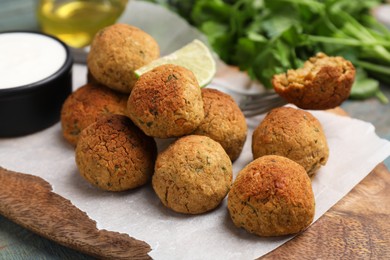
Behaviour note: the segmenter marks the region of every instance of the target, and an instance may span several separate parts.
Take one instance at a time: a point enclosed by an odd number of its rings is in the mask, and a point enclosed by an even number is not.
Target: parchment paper
[[[93,187],[80,177],[74,159],[74,149],[62,137],[59,123],[45,130],[25,137],[0,139],[0,165],[8,169],[40,176],[52,185],[54,191],[66,198],[96,221],[98,228],[121,232],[145,241],[152,246],[151,256],[155,259],[253,259],[267,253],[293,237],[263,238],[252,235],[234,226],[226,209],[226,198],[220,207],[210,213],[194,216],[189,216],[175,213],[163,207],[151,188],[150,184],[132,191],[116,193],[106,192]],[[330,149],[330,156],[328,162],[312,179],[316,202],[316,220],[345,195],[377,165],[390,155],[390,142],[378,137],[373,126],[369,123],[346,117],[342,117],[319,111],[311,111],[323,125]],[[234,164],[234,176],[252,159],[251,148],[251,138],[253,130],[264,117],[259,116],[247,120],[249,130],[243,153]],[[81,86],[86,80],[86,66],[74,65],[74,87]],[[138,2],[132,2],[131,6]],[[162,146],[165,142],[159,142]]]

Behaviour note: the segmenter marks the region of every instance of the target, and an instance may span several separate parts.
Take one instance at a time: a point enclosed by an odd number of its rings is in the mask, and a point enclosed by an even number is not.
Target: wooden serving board
[[[277,249],[262,257],[262,259],[302,259],[303,254],[308,259],[388,259],[390,255],[390,225],[388,219],[390,215],[390,173],[384,164],[380,164],[347,195],[305,231]],[[0,167],[0,213],[16,223],[36,233],[63,245],[87,254],[101,258],[122,259],[149,259],[148,253],[151,249],[148,244],[124,234],[97,229],[94,221],[88,218],[86,214],[72,205],[70,201],[52,192],[50,184],[37,176],[13,172]]]
[[[390,224],[388,220],[390,213],[390,173],[384,164],[380,164],[348,194],[306,230],[288,242],[260,259],[303,259],[333,259],[390,259]],[[25,228],[65,246],[96,257],[106,259],[150,259],[148,253],[152,249],[146,242],[138,240],[126,234],[97,229],[95,221],[90,219],[86,214],[77,208],[68,200],[53,192],[51,185],[39,177],[27,174],[14,172],[0,167],[0,214]],[[339,114],[344,112],[337,110]]]
[[[103,230],[98,230],[96,226],[96,222],[92,220],[83,212],[76,207],[68,200],[52,191],[51,185],[40,177],[27,174],[10,171],[0,167],[0,214],[23,227],[60,244],[90,255],[100,258],[111,259],[149,259],[147,253],[151,250],[150,246],[146,243],[133,238],[125,234]]]

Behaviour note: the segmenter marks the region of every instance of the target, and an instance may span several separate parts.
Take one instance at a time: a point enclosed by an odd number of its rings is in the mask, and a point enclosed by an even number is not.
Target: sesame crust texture
[[[339,56],[335,57],[329,57],[323,53],[319,53],[305,62],[303,67],[295,70],[288,70],[287,73],[278,74],[273,77],[272,82],[275,91],[288,102],[292,103],[301,108],[306,109],[312,109],[321,110],[333,108],[338,106],[349,97],[355,76],[355,69],[351,62]]]
[[[232,180],[232,164],[227,154],[219,143],[206,136],[190,135],[178,139],[165,150],[158,155],[155,166],[155,171],[152,180],[153,187],[162,204],[176,212],[188,214],[200,214],[211,210],[215,208],[220,204],[227,194],[231,186]]]
[[[193,73],[189,70],[180,66],[169,64],[159,66],[148,72],[142,75],[136,83],[129,97],[127,105],[128,115],[136,125],[144,131],[149,136],[160,138],[165,138],[178,137],[189,134],[195,130],[204,118],[204,111],[201,90]]]
[[[315,202],[310,180],[302,166],[287,158],[280,156],[271,155],[259,158],[253,161],[240,171],[229,192],[228,197],[228,210],[235,225],[259,236],[279,236],[297,233],[308,227],[313,220],[315,211]]]
[[[134,71],[156,59],[160,56],[159,46],[153,37],[136,27],[125,24],[114,24],[99,31],[95,36],[92,42],[90,51],[87,60],[88,67],[93,77],[99,82],[115,90],[126,93],[130,93],[137,79]]]
[[[127,112],[127,102],[128,96],[108,88],[102,85],[88,83],[79,88],[70,95],[68,97],[63,104],[61,112],[61,125],[64,138],[71,144],[75,146],[77,143],[79,135],[83,129],[96,121],[100,116],[111,114],[118,114],[125,115]]]
[[[109,191],[122,191],[138,187],[146,183],[152,177],[157,150],[155,140],[147,136],[126,117],[121,115],[110,115],[100,119],[82,131],[76,149],[76,162],[80,174],[91,184],[101,189]]]
[[[239,157],[246,139],[247,133],[247,125],[245,117],[231,96],[215,89],[207,88],[203,88],[201,91],[204,105],[205,117],[197,129],[192,133],[194,134],[207,136],[220,143],[233,162]]]
[[[271,110],[253,132],[252,139],[252,150],[254,159],[266,155],[279,155],[284,156],[298,163],[304,167],[308,175],[311,176],[318,171],[321,166],[326,164],[329,154],[329,150],[326,138],[320,122],[310,113],[306,111],[289,107],[282,107]]]

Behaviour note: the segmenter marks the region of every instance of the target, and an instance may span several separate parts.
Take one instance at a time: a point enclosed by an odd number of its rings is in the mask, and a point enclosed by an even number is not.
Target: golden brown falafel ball
[[[114,24],[99,31],[94,37],[88,57],[87,62],[90,72],[97,81],[115,90],[126,93],[130,93],[137,79],[134,73],[135,70],[145,65],[158,58],[160,54],[159,47],[156,41],[150,35],[136,27],[124,24]]]
[[[192,133],[194,134],[207,136],[220,143],[227,153],[232,161],[236,160],[239,156],[241,152],[247,136],[247,126],[245,117],[231,96],[215,89],[203,88],[201,91],[204,105],[205,117],[198,128]]]
[[[242,227],[251,233],[261,236],[278,236],[297,233],[308,227],[313,220],[315,209],[315,201],[310,180],[303,167],[291,160],[281,156],[270,155],[264,156],[253,161],[241,170],[236,178],[228,195],[228,209],[231,217],[234,223],[237,227]]]
[[[122,191],[138,187],[144,184],[149,180],[153,173],[154,166],[157,150],[156,144],[153,138],[147,136],[126,117],[122,115],[110,115],[101,118],[82,131],[76,147],[76,161],[80,174],[91,184],[104,190],[111,191]]]
[[[85,128],[96,121],[101,116],[107,114],[120,114],[125,115],[127,112],[127,102],[128,96],[112,90],[102,85],[88,83],[79,88],[66,99],[62,107],[61,114],[61,123],[63,136],[71,145],[76,145],[80,132]]]
[[[289,102],[294,104],[299,107],[305,109],[328,109],[333,108],[339,105],[348,98],[354,81],[355,73],[355,69],[352,63],[341,57],[330,57],[321,52],[316,55],[305,62],[303,67],[296,70],[288,70],[286,73],[275,75],[272,80],[273,87],[277,93]]]
[[[321,166],[326,164],[329,154],[329,150],[324,132],[320,123],[313,115],[306,111],[289,107],[282,107],[271,110],[264,119],[253,132],[252,141],[252,150],[254,159],[266,155],[281,155],[293,160],[303,166],[307,172],[309,176],[313,175]]]
[[[193,73],[189,70],[183,67],[171,64],[165,64],[157,67],[141,76],[135,85],[128,100],[128,114],[135,124],[143,130],[147,135],[159,138],[164,138],[177,137],[189,134],[196,129],[204,118],[203,99],[202,101],[201,90]]]
[[[232,164],[227,154],[219,143],[206,136],[190,135],[178,139],[165,150],[159,154],[156,161],[155,170],[152,181],[153,187],[157,195],[165,206],[177,212],[189,214],[198,214],[209,211],[217,207],[228,193],[232,182]]]

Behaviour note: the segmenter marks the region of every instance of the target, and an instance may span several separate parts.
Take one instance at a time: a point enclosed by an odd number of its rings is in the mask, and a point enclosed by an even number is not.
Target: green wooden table
[[[57,244],[49,240],[39,236],[15,224],[2,216],[0,216],[0,259],[93,259],[93,258]],[[35,0],[0,0],[0,31],[15,30],[39,30],[35,17]],[[390,140],[390,105],[384,105],[375,99],[360,101],[355,101],[349,100],[343,103],[342,108],[352,117],[370,122],[376,127],[376,131],[379,136]],[[390,99],[390,87],[384,85],[382,88],[386,96]],[[386,166],[390,169],[390,157],[385,162]]]

